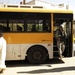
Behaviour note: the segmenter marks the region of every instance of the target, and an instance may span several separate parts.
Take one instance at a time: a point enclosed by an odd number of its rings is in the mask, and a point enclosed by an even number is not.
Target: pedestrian
[[[5,63],[6,55],[6,40],[4,38],[2,33],[0,33],[0,67],[1,73],[6,67]]]
[[[62,59],[62,53],[64,52],[65,48],[65,37],[66,35],[65,30],[64,32],[62,25],[61,27],[60,25],[58,30],[56,30],[56,34],[57,44],[58,51],[61,61]]]

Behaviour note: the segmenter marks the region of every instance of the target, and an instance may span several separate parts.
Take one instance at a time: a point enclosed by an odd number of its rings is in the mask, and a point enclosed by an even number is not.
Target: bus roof
[[[52,9],[38,8],[17,8],[13,7],[7,8],[9,7],[5,8],[0,8],[0,12],[32,12],[45,13],[67,13],[65,14],[69,13],[73,13],[73,11],[71,10],[62,10],[64,9],[60,10]]]

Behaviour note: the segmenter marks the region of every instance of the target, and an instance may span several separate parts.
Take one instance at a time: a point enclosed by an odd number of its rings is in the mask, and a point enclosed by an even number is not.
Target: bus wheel
[[[34,46],[30,48],[27,54],[27,58],[30,63],[41,63],[45,62],[45,61],[47,57],[47,52],[45,48],[41,46]]]

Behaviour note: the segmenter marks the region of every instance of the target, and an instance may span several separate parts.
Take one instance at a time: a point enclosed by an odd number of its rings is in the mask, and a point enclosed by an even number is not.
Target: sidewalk
[[[52,75],[75,75],[75,57],[66,57],[68,58],[64,58],[62,59],[64,63],[58,64],[54,64],[52,65],[52,69],[49,70],[52,72]],[[51,75],[50,73],[49,75]]]
[[[11,74],[16,75],[75,75],[75,57],[69,57],[61,59],[64,61],[62,62],[64,63],[60,62],[62,60],[56,60],[58,59],[53,60],[49,60],[49,61],[43,64],[31,64],[24,62],[26,63],[22,62],[18,62],[11,64],[12,63],[8,64],[7,63],[7,67],[3,74],[0,74],[1,75],[13,75]]]

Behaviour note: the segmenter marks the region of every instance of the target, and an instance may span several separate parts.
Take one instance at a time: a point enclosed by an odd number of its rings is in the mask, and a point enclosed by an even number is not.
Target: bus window
[[[32,28],[35,22],[33,21],[35,20],[27,20],[27,31],[32,31]],[[34,27],[34,29],[35,29],[35,28]]]
[[[28,12],[23,13],[17,12],[19,13],[15,12],[11,13],[13,12],[9,13],[11,12],[1,12],[0,17],[4,20],[0,20],[0,30],[7,32],[51,32],[51,21],[50,23],[51,19],[51,14],[49,13],[26,13]]]
[[[32,14],[34,13],[30,13],[25,15],[26,17],[26,24],[27,22],[26,26],[27,24],[26,28],[27,26],[27,31],[30,32],[51,32],[51,23],[50,25],[51,21],[50,23],[50,16],[49,18],[50,14],[48,13],[43,14],[45,13],[36,13]],[[30,17],[29,18],[29,16],[30,16]]]
[[[27,23],[27,31],[38,32],[49,32],[50,30],[50,28],[49,21],[39,20],[28,20]]]
[[[24,31],[24,21],[22,20],[9,20],[9,23],[10,31]]]
[[[43,31],[43,20],[28,20],[27,23],[27,31],[31,31],[34,32],[39,31]]]
[[[36,31],[43,31],[43,20],[36,20]]]
[[[8,30],[7,27],[7,21],[3,19],[0,19],[0,31],[4,32]]]

